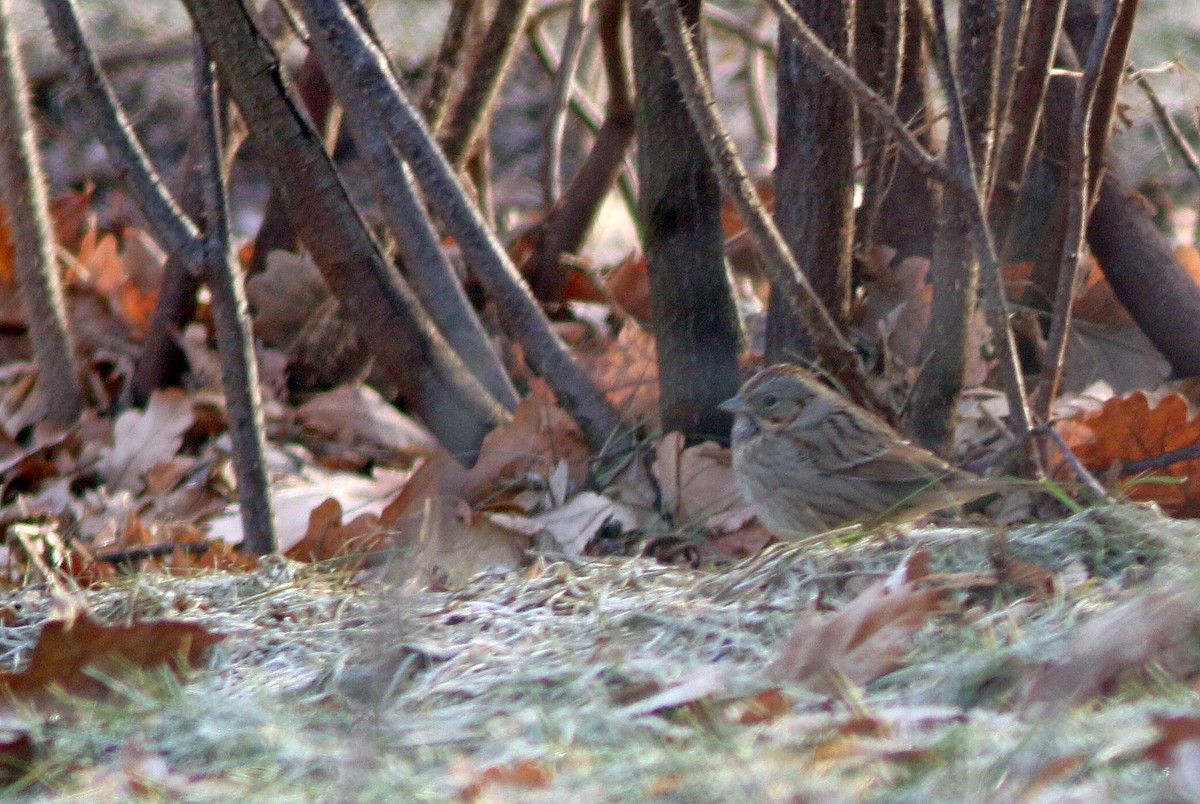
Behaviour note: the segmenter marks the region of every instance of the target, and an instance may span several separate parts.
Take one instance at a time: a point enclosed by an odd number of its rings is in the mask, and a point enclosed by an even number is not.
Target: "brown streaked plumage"
[[[932,452],[908,442],[882,419],[836,394],[808,371],[792,364],[777,364],[760,370],[722,408],[736,414],[732,434],[733,467],[739,488],[765,526],[780,538],[801,538],[852,523],[877,524],[908,521],[940,509],[958,505],[994,492],[1013,489],[1013,482],[981,479],[955,468]]]

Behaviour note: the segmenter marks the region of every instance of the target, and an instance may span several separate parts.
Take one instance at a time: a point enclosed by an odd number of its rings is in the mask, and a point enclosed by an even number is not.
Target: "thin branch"
[[[826,46],[808,24],[783,0],[765,0],[778,15],[781,27],[794,38],[806,56],[819,64],[828,77],[854,99],[861,113],[868,116],[895,137],[901,150],[923,177],[939,181],[956,192],[973,195],[973,189],[950,171],[944,164],[925,149],[887,101],[867,85],[848,65]]]
[[[1020,63],[1007,118],[1006,135],[1002,138],[993,185],[993,198],[989,213],[997,236],[1008,242],[1010,224],[1024,179],[1042,114],[1050,77],[1050,68],[1061,29],[1067,0],[1048,0],[1034,3],[1030,11]]]
[[[531,0],[499,0],[491,23],[483,35],[482,47],[470,70],[466,85],[447,119],[439,139],[446,157],[457,171],[463,168],[488,120],[502,83],[515,54],[515,44],[524,24]]]
[[[1070,122],[1068,169],[1065,181],[1068,206],[1064,237],[1060,253],[1059,272],[1046,350],[1047,355],[1033,407],[1040,419],[1047,420],[1061,380],[1078,276],[1082,263],[1087,214],[1090,210],[1091,190],[1094,183],[1091,171],[1095,161],[1091,158],[1088,132],[1092,130],[1107,54],[1112,40],[1118,10],[1123,0],[1107,0],[1101,10],[1085,62],[1082,76],[1076,85]]]
[[[743,41],[747,47],[762,54],[767,60],[773,63],[777,58],[775,42],[769,37],[761,35],[757,25],[747,23],[734,13],[720,7],[710,4],[705,4],[703,11],[705,21],[714,28]]]
[[[1140,473],[1159,470],[1180,462],[1200,458],[1200,441],[1190,444],[1149,457],[1124,463],[1120,467],[1120,476],[1125,477]]]
[[[968,211],[972,215],[971,241],[979,262],[989,322],[995,330],[996,345],[1005,379],[1005,389],[1018,434],[1030,430],[1030,416],[1014,338],[1010,325],[999,261],[986,216],[986,208],[970,170],[955,172],[928,153],[888,103],[861,80],[850,67],[825,46],[811,29],[784,0],[766,0],[779,16],[781,26],[794,37],[807,56],[820,64],[830,78],[854,98],[861,113],[867,115],[894,136],[902,152],[924,178],[942,182],[949,190],[963,195],[969,200]],[[961,112],[955,100],[955,93],[948,90],[953,114],[952,131],[962,129]],[[942,67],[944,80],[954,83],[947,52]]]
[[[263,39],[243,0],[184,0],[225,85],[249,126],[251,141],[272,181],[287,201],[306,248],[310,251],[324,278],[403,399],[452,453],[471,459],[486,433],[508,418],[507,412],[465,367],[430,319],[411,289],[387,259],[348,195],[344,184],[283,73],[276,51]]]
[[[197,227],[177,206],[132,130],[126,117],[85,38],[73,0],[43,0],[45,11],[58,46],[67,60],[71,75],[71,86],[80,95],[84,109],[95,132],[148,222],[155,239],[167,253],[187,255],[187,263],[192,271],[199,272],[202,262],[201,243]]]
[[[554,78],[554,84],[549,101],[544,136],[545,158],[543,176],[543,201],[547,207],[551,206],[561,193],[561,162],[568,103],[582,51],[583,34],[587,18],[588,0],[571,0],[561,56]]]
[[[672,0],[649,0],[648,7],[662,36],[685,102],[723,189],[733,200],[748,229],[775,287],[780,289],[804,322],[820,357],[855,399],[873,402],[857,354],[842,334],[836,322],[798,265],[771,218],[765,212],[730,137],[717,113],[711,85],[707,80],[677,4]]]
[[[1062,454],[1064,460],[1087,489],[1100,501],[1112,504],[1115,500],[1093,474],[1082,463],[1078,457],[1055,427],[1051,423],[1037,427],[1036,432],[1046,434],[1056,445]]]
[[[602,128],[601,113],[594,103],[584,92],[577,82],[573,82],[568,102],[570,110],[590,133],[597,136]],[[554,77],[558,59],[554,56],[552,46],[544,31],[536,27],[536,15],[527,27],[527,38],[532,51],[547,74]],[[635,170],[627,157],[623,162],[621,171],[618,178],[618,187],[625,205],[632,219],[636,221],[638,217],[637,195],[633,178]],[[609,103],[610,108],[614,105],[616,98],[610,90]],[[625,108],[629,108],[629,103],[626,99]],[[600,13],[603,20],[603,6]],[[624,0],[617,0],[618,4]]]
[[[420,102],[420,110],[431,132],[438,132],[449,101],[453,77],[460,63],[473,10],[476,0],[452,0],[450,11],[441,43],[431,65],[429,81]]]
[[[1200,160],[1175,121],[1148,80],[1146,73],[1142,71],[1134,71],[1131,68],[1130,72],[1134,77],[1135,82],[1146,96],[1151,105],[1156,117],[1168,134],[1169,138],[1193,175],[1200,181]]]
[[[38,157],[26,82],[16,33],[13,27],[11,0],[1,0],[0,5],[0,184],[13,242],[13,270],[26,314],[30,341],[38,369],[41,399],[48,419],[61,425],[72,425],[79,417],[85,405],[75,359],[54,249],[54,235],[49,216],[47,193]]]
[[[620,176],[636,131],[636,123],[621,33],[625,0],[601,0],[598,6],[598,28],[603,63],[609,91],[605,118],[583,162],[560,197],[538,226],[536,247],[522,268],[539,299],[561,299],[568,273],[561,270],[560,261],[563,254],[577,252],[582,244],[615,180]]]
[[[110,72],[133,67],[144,67],[151,63],[186,59],[191,52],[191,43],[188,37],[175,37],[161,41],[133,42],[118,46],[101,49],[96,57],[103,70]],[[70,79],[71,75],[69,68],[65,63],[58,62],[29,72],[28,79],[31,92],[35,93],[49,89],[59,82]]]
[[[276,552],[277,546],[265,457],[266,449],[257,365],[242,276],[231,250],[228,228],[228,204],[221,149],[220,102],[208,55],[197,37],[195,48],[195,80],[200,141],[199,170],[204,200],[204,222],[203,249],[206,279],[212,298],[213,318],[227,408],[228,428],[233,446],[233,457],[245,546],[249,551],[261,555]]]
[[[365,160],[372,168],[371,185],[390,231],[395,236],[403,270],[432,320],[467,367],[488,391],[509,411],[516,410],[519,397],[467,296],[460,280],[449,262],[426,210],[414,187],[410,173],[389,142],[386,133],[371,113],[357,106],[351,98],[344,97],[339,100],[346,110],[353,137]],[[350,10],[366,36],[381,53],[385,53],[382,41],[366,9],[351,6]],[[399,88],[400,78],[385,55],[384,65]],[[314,69],[320,70],[318,54],[310,49]]]

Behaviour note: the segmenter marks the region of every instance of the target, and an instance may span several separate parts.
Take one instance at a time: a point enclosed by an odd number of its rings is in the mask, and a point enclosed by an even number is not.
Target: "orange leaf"
[[[131,668],[146,669],[165,666],[177,672],[202,660],[209,647],[223,640],[225,635],[211,633],[198,624],[172,621],[141,622],[130,625],[107,626],[84,615],[72,622],[54,621],[44,625],[28,665],[22,672],[0,674],[0,691],[14,700],[35,703],[48,700],[54,690],[85,697],[100,697],[111,690],[103,677],[122,673]]]
[[[476,779],[462,789],[461,795],[464,800],[473,801],[480,797],[487,787],[498,785],[527,789],[547,787],[551,780],[551,772],[542,762],[526,759],[507,765],[496,765],[487,767],[480,771]]]
[[[631,323],[622,328],[619,334],[599,348],[585,343],[576,350],[577,360],[614,407],[618,410],[624,423],[637,425],[657,419],[659,396],[658,373],[655,338],[645,330]]]
[[[495,429],[485,437],[478,460],[467,473],[464,497],[473,504],[494,496],[502,482],[519,479],[532,472],[548,479],[561,459],[567,461],[570,482],[577,488],[586,477],[590,452],[586,440],[576,424],[556,403],[554,395],[544,381],[536,378],[531,384],[531,392],[521,401],[510,422]]]
[[[380,549],[387,544],[387,535],[381,526],[379,517],[369,513],[362,514],[346,524],[342,523],[342,506],[336,499],[331,497],[320,504],[310,513],[308,530],[302,540],[287,551],[286,556],[294,560],[313,562],[327,560],[339,556],[366,553]]]
[[[1067,443],[1087,468],[1103,475],[1117,462],[1123,464],[1150,457],[1200,441],[1200,417],[1193,414],[1186,400],[1177,393],[1166,394],[1155,405],[1144,391],[1135,391],[1127,396],[1108,399],[1099,410],[1082,412],[1059,423],[1059,429]],[[1155,471],[1154,475],[1175,477],[1183,481],[1178,484],[1146,483],[1134,485],[1129,494],[1136,500],[1153,500],[1175,515],[1189,517],[1200,515],[1200,459],[1179,462]]]
[[[644,327],[648,327],[652,320],[651,294],[645,258],[632,254],[605,278],[605,287],[613,302]]]

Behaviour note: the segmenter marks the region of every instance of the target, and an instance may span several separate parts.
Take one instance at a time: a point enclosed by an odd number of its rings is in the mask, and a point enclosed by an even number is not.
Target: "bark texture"
[[[638,166],[641,214],[645,229],[645,250],[654,307],[654,332],[657,339],[664,430],[679,430],[694,438],[726,437],[731,423],[728,415],[715,407],[738,390],[737,357],[740,345],[740,326],[724,257],[720,220],[721,197],[718,180],[711,167],[674,78],[664,43],[650,14],[644,8],[631,8],[634,68],[637,92]],[[701,37],[699,0],[684,0],[679,6],[695,37]]]

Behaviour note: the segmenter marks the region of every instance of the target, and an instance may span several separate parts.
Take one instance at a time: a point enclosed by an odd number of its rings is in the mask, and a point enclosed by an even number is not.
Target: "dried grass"
[[[780,545],[747,562],[701,570],[659,565],[644,559],[568,562],[539,556],[522,572],[479,576],[460,590],[400,596],[384,585],[353,583],[335,573],[278,560],[251,574],[144,575],[81,593],[88,608],[107,623],[168,615],[230,634],[207,667],[183,683],[160,679],[131,686],[120,700],[77,704],[66,716],[10,716],[10,725],[31,729],[42,756],[22,795],[50,800],[92,800],[130,795],[198,800],[437,800],[469,796],[484,800],[751,800],[1095,800],[1163,795],[1161,776],[1137,753],[1152,737],[1149,714],[1200,711],[1194,693],[1167,671],[1125,683],[1117,696],[1048,717],[1021,710],[1020,691],[1034,663],[1060,656],[1079,622],[1168,577],[1194,578],[1197,526],[1131,507],[1087,511],[1061,523],[1025,527],[1006,534],[1008,552],[1059,573],[1086,566],[1087,580],[1043,598],[1027,598],[1003,585],[960,590],[966,613],[940,618],[921,632],[903,669],[832,701],[794,687],[790,712],[745,726],[732,713],[765,686],[763,671],[797,618],[817,604],[834,605],[890,571],[916,540],[930,553],[935,572],[988,572],[994,564],[996,533],[964,526],[842,545]],[[19,666],[54,605],[46,589],[24,588],[0,599],[14,613],[0,630],[0,662]],[[711,691],[688,705],[648,711],[637,702],[680,683]]]

